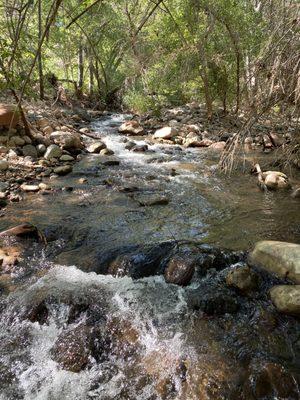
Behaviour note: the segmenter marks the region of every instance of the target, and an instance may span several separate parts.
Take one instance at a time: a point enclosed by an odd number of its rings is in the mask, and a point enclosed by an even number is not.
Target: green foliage
[[[178,104],[193,100],[203,101],[209,95],[212,102],[233,107],[237,100],[238,93],[244,93],[247,86],[247,61],[259,58],[263,47],[273,38],[267,31],[272,31],[267,12],[258,12],[253,0],[164,0],[157,8],[151,0],[121,0],[101,1],[94,5],[95,0],[64,0],[42,46],[42,75],[53,74],[63,81],[66,89],[75,90],[74,82],[83,81],[82,91],[98,97],[100,103],[114,103],[118,92],[122,93],[124,105],[135,110],[157,109],[166,104]],[[41,1],[42,30],[45,28],[52,1],[40,0],[27,3],[26,8],[22,8],[23,0],[15,0],[14,4],[15,10],[24,10],[19,12],[13,11],[9,1],[0,8],[0,56],[9,78],[16,89],[20,90],[34,60],[38,48],[39,38],[38,11],[37,2]],[[32,96],[38,93],[39,70],[36,63],[26,89],[27,93]],[[0,72],[0,82],[3,87],[4,74]],[[51,89],[45,80],[48,96]],[[276,0],[272,4],[279,7],[280,1]],[[268,0],[264,8],[268,10]]]

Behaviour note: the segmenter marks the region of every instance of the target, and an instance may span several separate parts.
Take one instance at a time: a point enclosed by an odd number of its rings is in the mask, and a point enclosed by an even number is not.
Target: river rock
[[[271,190],[282,189],[286,189],[290,188],[290,184],[286,175],[280,172],[276,171],[267,171],[262,173],[263,180],[266,187]]]
[[[54,173],[58,175],[63,176],[68,174],[73,171],[71,170],[73,169],[71,165],[65,165],[61,166],[54,168]]]
[[[283,313],[287,314],[296,315],[300,315],[300,285],[279,285],[273,287],[270,291],[270,296],[272,301],[278,310]]]
[[[170,283],[183,286],[187,286],[190,282],[193,276],[195,269],[195,260],[184,255],[176,255],[171,258],[168,264],[164,274],[165,279],[167,283]]]
[[[53,129],[50,125],[46,125],[48,126],[45,126],[42,130],[45,135],[51,135],[49,134],[53,133],[54,130]]]
[[[0,154],[7,154],[8,150],[7,147],[3,146],[0,146]]]
[[[94,143],[93,143],[87,147],[87,151],[90,153],[99,153],[101,150],[106,148],[106,147],[105,143],[101,142],[102,141],[98,141]]]
[[[38,153],[36,147],[32,145],[28,144],[28,145],[23,146],[22,151],[24,157],[29,156],[35,159],[36,157],[37,159]]]
[[[228,286],[231,286],[236,288],[243,292],[247,292],[252,290],[256,290],[258,286],[259,282],[259,276],[247,266],[243,266],[241,267],[235,268],[234,270],[230,271],[226,277],[226,282]]]
[[[16,146],[23,146],[25,144],[25,140],[22,137],[18,136],[12,136],[9,141],[9,145],[13,147]]]
[[[62,151],[60,147],[54,144],[53,144],[48,147],[44,156],[45,159],[50,160],[54,158],[60,158],[62,155]]]
[[[38,192],[39,190],[39,186],[37,185],[22,184],[21,186],[21,190],[22,190],[26,192]]]
[[[202,140],[202,138],[200,136],[193,134],[193,136],[189,137],[186,138],[184,142],[184,147],[203,147]]]
[[[168,127],[164,127],[156,131],[153,136],[154,139],[170,139],[174,137],[178,134],[178,132],[175,128],[167,126]]]
[[[19,112],[15,106],[3,104],[0,104],[0,126],[3,126],[9,128],[9,127],[13,128],[18,124],[20,120],[20,116]]]
[[[45,154],[46,150],[46,146],[43,144],[38,144],[36,147],[38,155],[41,156],[43,156]]]
[[[250,265],[254,265],[264,269],[271,273],[283,278],[287,278],[296,283],[300,284],[300,245],[291,243],[272,241],[261,241],[256,244],[253,251],[249,254],[249,261]]]
[[[144,129],[143,128],[139,123],[138,121],[133,120],[131,121],[127,121],[122,124],[118,130],[121,133],[126,134],[137,135],[141,135],[144,133]]]
[[[4,160],[0,160],[0,171],[6,171],[9,167],[9,165],[8,161]]]
[[[91,333],[89,328],[83,325],[80,325],[75,328],[71,328],[65,331],[60,334],[51,351],[51,355],[54,361],[55,361],[64,369],[72,372],[77,373],[84,369],[87,365],[89,360],[90,352],[90,335]]]
[[[82,149],[83,147],[82,143],[81,142],[81,136],[79,133],[71,132],[60,131],[56,131],[52,133],[51,132],[50,139],[54,141],[54,143],[60,146],[64,149]]]
[[[130,149],[132,150],[130,151],[137,152],[146,152],[148,149],[148,145],[144,144],[145,145],[136,145]]]
[[[66,162],[70,161],[74,161],[74,157],[70,156],[72,155],[67,154],[63,154],[60,158],[60,161]]]

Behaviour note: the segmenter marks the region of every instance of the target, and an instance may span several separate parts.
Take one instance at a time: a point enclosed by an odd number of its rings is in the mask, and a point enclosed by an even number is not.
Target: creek
[[[294,318],[278,314],[270,302],[267,294],[270,287],[280,281],[259,271],[260,280],[258,292],[245,296],[225,285],[226,274],[239,263],[243,265],[246,251],[258,240],[267,239],[300,242],[299,202],[283,192],[261,192],[256,185],[256,177],[238,172],[226,177],[218,172],[218,154],[204,149],[185,149],[181,147],[149,143],[142,137],[132,138],[139,146],[148,145],[148,151],[134,152],[127,149],[128,139],[118,133],[117,128],[129,115],[111,114],[92,123],[93,131],[115,152],[113,156],[86,155],[74,167],[72,174],[49,182],[55,189],[50,195],[28,194],[24,201],[9,207],[0,221],[1,230],[26,222],[36,225],[46,235],[48,247],[31,242],[23,262],[13,270],[13,282],[0,292],[0,400],[126,399],[153,400],[157,399],[206,400],[299,399],[300,361],[300,322]],[[190,285],[183,287],[166,283],[162,273],[167,257],[177,252],[186,257],[197,255],[209,259],[209,267],[203,274],[203,268],[197,269]],[[62,368],[59,355],[53,356],[53,349],[61,339],[57,352],[76,353],[74,364],[81,362],[82,368],[75,372],[70,367]],[[115,259],[125,256],[114,276],[109,268]],[[126,272],[128,255],[135,268]],[[155,263],[155,273],[150,273]],[[252,154],[245,161],[251,161]]]

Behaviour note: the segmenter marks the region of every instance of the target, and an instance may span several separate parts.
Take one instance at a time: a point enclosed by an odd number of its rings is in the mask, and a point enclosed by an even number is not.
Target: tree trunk
[[[42,56],[42,52],[40,47],[38,54],[38,65],[39,77],[39,81],[40,99],[44,101],[44,80],[43,73]],[[41,41],[42,35],[42,6],[41,1],[43,0],[39,0],[38,3],[38,34],[39,42]]]
[[[94,69],[92,59],[91,53],[89,53],[89,95],[92,96],[93,96],[94,88]]]
[[[80,42],[78,49],[78,91],[81,92],[82,92],[84,77],[84,56],[83,47],[81,43]],[[81,37],[80,40],[82,40]]]

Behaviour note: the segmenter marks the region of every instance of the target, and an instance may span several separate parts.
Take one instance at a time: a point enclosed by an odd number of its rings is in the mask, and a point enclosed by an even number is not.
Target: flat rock
[[[256,244],[254,249],[249,256],[249,263],[264,269],[269,272],[283,278],[287,278],[296,283],[300,284],[300,245],[291,243],[275,241],[261,241]]]
[[[296,315],[300,315],[300,285],[280,285],[278,286],[274,286],[270,291],[270,296],[272,301],[278,310],[283,313],[287,314]]]

